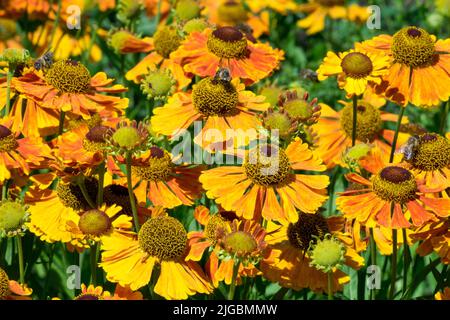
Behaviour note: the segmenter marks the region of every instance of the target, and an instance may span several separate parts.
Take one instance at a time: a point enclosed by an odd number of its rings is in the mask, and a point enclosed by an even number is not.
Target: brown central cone
[[[384,168],[380,173],[380,177],[385,180],[394,183],[401,183],[410,180],[412,176],[410,171],[404,168],[396,166],[391,166]]]
[[[94,142],[101,143],[105,142],[105,136],[108,131],[110,128],[105,126],[99,125],[95,125],[97,126],[92,127],[86,135],[86,138],[91,141]]]
[[[0,125],[0,139],[3,138],[7,137],[8,136],[12,134],[11,130],[6,127],[2,125]]]
[[[212,32],[213,36],[221,40],[228,42],[233,42],[241,40],[243,38],[243,34],[237,29],[236,28],[227,26],[228,27],[223,27],[219,28]]]

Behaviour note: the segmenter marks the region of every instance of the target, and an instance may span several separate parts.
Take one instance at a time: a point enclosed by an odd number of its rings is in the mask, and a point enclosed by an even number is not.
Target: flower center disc
[[[235,1],[231,0],[232,1],[227,1],[223,3],[218,7],[217,11],[218,17],[221,22],[225,24],[235,25],[246,22],[248,19],[248,14],[243,5]]]
[[[20,227],[25,216],[26,216],[26,212],[21,204],[14,201],[5,201],[0,204],[0,229],[7,230],[11,230],[16,229]]]
[[[105,138],[106,134],[110,128],[105,126],[100,125],[96,125],[90,129],[83,140],[83,148],[87,151],[94,152],[103,151],[106,146],[106,142]]]
[[[222,80],[216,80],[212,78],[205,78],[193,87],[192,96],[194,107],[205,116],[223,116],[228,115],[234,111],[238,103],[238,94],[235,87],[230,82]]]
[[[273,145],[264,145],[259,147],[257,147],[251,150],[244,164],[244,166],[247,176],[255,183],[263,186],[280,185],[288,179],[291,169],[289,160],[284,151]]]
[[[72,60],[61,60],[52,64],[46,73],[45,77],[47,82],[54,87],[60,91],[64,93],[86,93],[89,91],[91,78],[89,71],[84,65],[76,61]]]
[[[182,37],[178,33],[176,29],[168,26],[162,26],[156,31],[153,37],[154,43],[155,51],[163,57],[167,59],[173,51],[175,51],[181,45]]]
[[[411,27],[405,27],[396,33],[393,37],[392,48],[393,56],[397,62],[410,66],[414,68],[428,65],[433,62],[433,60],[435,53],[434,41],[427,31],[421,28]]]
[[[306,101],[302,99],[292,99],[294,100],[289,100],[284,103],[283,107],[289,115],[290,116],[295,119],[307,119],[312,116],[313,111],[313,107]]]
[[[69,207],[77,211],[84,210],[88,210],[90,207],[83,195],[79,186],[71,183],[69,184],[59,183],[56,189],[57,194],[61,201],[65,207]],[[91,196],[91,199],[96,199],[98,190],[98,181],[93,178],[89,179],[85,179],[85,185],[89,195]]]
[[[389,166],[382,169],[379,174],[375,175],[372,181],[373,185],[373,191],[382,199],[386,201],[390,201],[401,204],[411,201],[416,197],[417,185],[414,177],[408,169],[396,166]]]
[[[237,28],[231,27],[221,27],[212,32],[207,41],[207,46],[209,50],[217,56],[221,58],[232,59],[239,59],[244,58],[247,54],[247,40],[244,36]]]
[[[163,150],[157,147],[150,147],[151,154],[146,165],[138,166],[133,166],[132,169],[137,176],[144,180],[151,181],[166,181],[169,177],[172,171],[172,161],[169,154]]]
[[[149,218],[142,226],[138,235],[139,243],[142,250],[152,256],[157,257],[162,260],[176,260],[182,257],[185,252],[187,240],[187,234],[182,224],[175,218],[166,216],[166,217]]]
[[[374,140],[376,136],[380,131],[382,127],[382,122],[379,110],[373,106],[369,104],[366,104],[357,106],[357,116],[356,137],[359,141],[364,142],[370,142]],[[341,126],[343,130],[344,130],[348,137],[352,137],[353,123],[353,107],[349,105],[344,107],[341,117]]]
[[[205,234],[209,241],[214,245],[217,243],[218,237],[223,229],[224,229],[226,222],[226,220],[220,215],[222,214],[216,214],[210,218],[208,223],[205,228]]]
[[[0,125],[0,152],[6,152],[14,150],[17,148],[18,144],[14,135],[11,131],[11,130],[6,127],[2,125]]]
[[[321,239],[325,236],[324,235],[330,232],[328,226],[326,219],[318,213],[314,214],[309,214],[300,212],[298,221],[294,224],[289,224],[287,231],[288,238],[291,245],[305,252],[309,248],[311,241],[316,242],[315,236]]]
[[[242,231],[236,231],[226,235],[223,239],[223,243],[225,248],[229,253],[233,255],[235,254],[239,256],[245,256],[250,254],[257,248],[257,244],[254,238],[249,233]]]
[[[115,184],[111,184],[104,188],[104,201],[108,206],[117,205],[122,207],[121,214],[125,214],[131,216],[132,216],[132,210],[129,197],[128,190],[126,187],[119,185]]]
[[[9,278],[5,271],[1,268],[0,269],[0,300],[6,297],[10,294],[9,285]]]
[[[291,120],[287,114],[276,111],[272,112],[269,112],[263,119],[264,127],[270,130],[278,130],[279,132],[280,137],[287,137],[289,134],[291,130],[292,126]]]
[[[427,133],[420,136],[420,140],[419,144],[414,151],[414,155],[411,162],[412,162],[413,167],[425,171],[432,171],[441,169],[450,165],[450,141],[444,137],[433,133]]]
[[[362,53],[357,52],[353,52],[348,54],[342,59],[341,66],[343,70],[349,77],[354,78],[362,78],[368,76],[372,72],[373,68],[372,62],[368,56]]]
[[[105,234],[110,230],[111,226],[111,221],[108,215],[104,212],[96,209],[92,209],[85,212],[81,215],[78,225],[81,231],[85,234],[97,236]]]

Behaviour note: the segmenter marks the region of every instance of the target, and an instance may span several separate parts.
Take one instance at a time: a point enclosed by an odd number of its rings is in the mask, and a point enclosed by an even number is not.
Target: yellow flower
[[[213,290],[209,280],[204,274],[197,263],[190,261],[185,261],[186,255],[189,249],[187,233],[182,224],[173,217],[169,217],[167,213],[159,208],[152,211],[152,216],[142,226],[138,234],[131,232],[127,234],[114,233],[109,236],[102,238],[102,261],[100,265],[106,272],[108,280],[124,286],[128,285],[132,290],[136,290],[150,282],[154,270],[158,264],[160,271],[154,289],[157,294],[167,299],[186,299],[190,296],[199,293],[208,294]]]
[[[338,83],[340,88],[345,90],[349,96],[360,95],[364,93],[370,83],[380,84],[382,79],[380,78],[388,72],[389,62],[389,58],[384,55],[379,55],[356,49],[358,50],[351,50],[341,53],[328,52],[323,62],[317,71],[319,80],[322,81],[328,78],[328,77],[336,75],[338,78]]]

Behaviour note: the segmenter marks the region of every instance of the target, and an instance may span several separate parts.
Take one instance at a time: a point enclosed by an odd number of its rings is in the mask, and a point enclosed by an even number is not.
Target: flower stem
[[[134,196],[132,185],[131,174],[131,152],[127,152],[126,155],[126,164],[127,184],[130,202],[132,210],[136,232],[138,232],[140,228],[137,211],[136,204],[136,200]]]
[[[229,289],[228,300],[234,300],[235,291],[236,285],[236,280],[238,273],[240,264],[240,260],[238,260],[234,263],[233,268],[233,272],[230,287]]]
[[[357,95],[353,95],[353,116],[352,135],[352,146],[355,146],[356,142],[356,138],[357,122],[357,105],[358,97]]]
[[[159,22],[160,22],[161,14],[161,10],[162,0],[158,0],[157,7],[157,12],[155,20],[155,27],[157,30],[158,26]]]
[[[391,150],[389,162],[392,163],[393,161],[395,152],[400,128],[402,120],[406,107],[401,107],[397,122],[396,129],[392,145]]]
[[[8,198],[8,194],[9,180],[7,179],[3,182],[2,189],[2,200],[6,200]]]
[[[105,161],[104,161],[99,165],[98,170],[99,170],[98,175],[99,176],[98,183],[98,187],[97,200],[96,198],[97,203],[97,207],[101,207],[101,206],[103,203],[103,194],[104,186],[105,166]]]
[[[92,283],[95,287],[97,284],[97,256],[98,244],[97,242],[91,246],[90,254],[90,258],[91,276],[91,285]]]
[[[54,22],[53,28],[52,29],[51,36],[49,42],[48,42],[51,47],[53,45],[53,41],[55,36],[59,21],[62,5],[62,0],[58,0],[58,5],[56,15]]]
[[[393,228],[392,233],[392,240],[393,250],[391,258],[391,284],[389,294],[389,299],[393,300],[395,293],[396,276],[397,262],[397,230]],[[394,206],[392,204],[391,207],[391,214],[392,216]]]
[[[370,228],[370,260],[372,265],[376,265],[377,263],[376,259],[377,255],[376,250],[376,244],[374,239],[373,228]],[[371,301],[372,300],[376,300],[376,293],[375,289],[371,289],[370,294]]]
[[[58,135],[61,135],[63,133],[65,117],[65,112],[61,110],[59,122]]]
[[[450,102],[448,101],[444,102],[443,101],[441,116],[440,130],[439,131],[443,136],[445,133],[447,122],[448,115],[450,106]]]
[[[11,82],[13,75],[14,70],[10,70],[12,69],[12,67],[10,63],[8,68],[7,75],[7,82],[6,95],[6,99],[5,116],[8,116],[10,112],[11,96]]]
[[[91,208],[96,208],[95,204],[92,200],[87,190],[85,185],[84,178],[83,178],[78,181],[78,183],[79,187],[85,199]]]
[[[332,271],[327,272],[328,286],[327,292],[328,290],[328,300],[333,300],[333,284],[332,282],[333,278]]]
[[[24,284],[24,262],[23,249],[22,240],[20,235],[17,236],[17,237],[18,259],[19,257],[19,278],[20,284]]]

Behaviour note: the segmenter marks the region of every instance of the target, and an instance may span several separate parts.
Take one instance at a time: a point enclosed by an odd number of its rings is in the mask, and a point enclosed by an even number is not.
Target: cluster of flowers
[[[30,57],[16,38],[13,22],[2,18],[0,22],[8,36],[0,50],[4,74],[0,79],[0,106],[4,115],[0,120],[0,182],[3,188],[0,209],[0,237],[17,237],[20,282],[10,281],[7,274],[0,268],[0,298],[23,298],[33,292],[25,285],[24,262],[20,239],[28,232],[48,243],[63,243],[69,252],[89,251],[92,263],[91,285],[83,287],[79,299],[143,299],[139,289],[149,285],[150,291],[168,299],[185,299],[196,294],[211,294],[223,282],[229,286],[228,298],[234,299],[236,287],[246,278],[263,277],[286,288],[328,293],[330,297],[351,280],[340,266],[359,269],[366,263],[361,254],[371,246],[384,255],[396,254],[397,246],[421,241],[418,251],[422,256],[436,251],[444,264],[450,263],[450,135],[444,129],[436,134],[411,123],[402,115],[408,104],[428,109],[450,99],[450,39],[438,40],[422,28],[407,26],[392,35],[382,35],[354,45],[353,49],[340,53],[329,52],[317,71],[318,82],[336,75],[339,88],[345,90],[348,99],[339,112],[299,89],[285,91],[272,84],[256,94],[249,86],[268,78],[283,64],[284,52],[257,39],[269,30],[267,8],[282,14],[292,11],[311,13],[297,24],[311,34],[322,31],[326,17],[362,22],[369,16],[366,8],[355,5],[345,6],[342,1],[313,1],[300,5],[292,1],[215,1],[180,0],[175,2],[146,0],[142,1],[119,1],[117,18],[129,27],[96,33],[85,32],[82,41],[69,38],[54,22],[71,20],[65,9],[72,1],[59,1],[58,15],[39,28],[28,41],[37,46],[54,48],[40,57]],[[69,57],[79,55],[97,62],[102,56],[93,36],[104,37],[116,54],[148,53],[141,61],[123,76],[141,86],[141,100],[147,97],[154,107],[143,122],[131,121],[124,113],[131,109],[125,85],[115,84],[103,71],[91,76],[88,65]],[[236,165],[180,163],[170,150],[179,130],[191,130],[195,121],[203,126],[192,142],[208,153],[236,154]],[[0,10],[0,14],[9,18],[27,13],[37,19],[54,11],[52,1],[39,1],[40,6],[30,7],[25,0],[12,2]],[[141,37],[132,32],[136,14],[143,10],[157,18],[157,29],[151,38]],[[335,197],[331,174],[345,169],[349,187]],[[118,284],[114,294],[95,286],[100,268],[109,282]],[[181,222],[174,214],[178,207],[191,208],[183,211],[196,219],[189,227]],[[401,107],[399,116],[381,110],[389,100]],[[338,215],[326,215],[322,206],[328,201],[337,203]],[[227,131],[241,132],[253,129],[255,134],[240,140],[238,135],[228,139]],[[90,1],[105,12],[114,8],[114,1]],[[278,138],[271,140],[268,131],[278,131]],[[396,130],[387,129],[387,122],[397,123]],[[266,143],[252,144],[264,136]],[[210,136],[212,128],[222,134]]]

